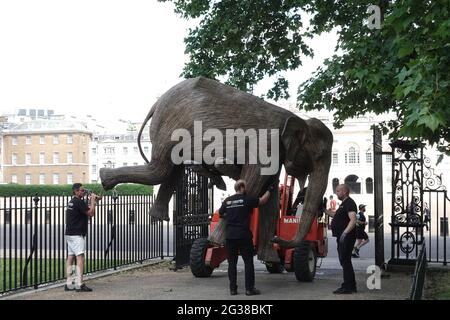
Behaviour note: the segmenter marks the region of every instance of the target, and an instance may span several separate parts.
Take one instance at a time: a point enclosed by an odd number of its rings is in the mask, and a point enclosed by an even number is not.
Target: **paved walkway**
[[[228,281],[225,263],[216,270],[210,278],[194,278],[188,268],[175,272],[168,269],[169,262],[145,267],[85,281],[88,285],[95,290],[91,293],[64,292],[62,284],[37,291],[29,291],[6,297],[3,299],[58,300],[76,300],[91,299],[112,300],[119,299],[146,300],[150,299],[191,300],[195,299],[204,300],[250,300],[254,299],[273,300],[312,300],[327,299],[350,300],[407,299],[411,283],[411,275],[403,273],[392,273],[386,278],[381,278],[381,289],[369,290],[366,285],[368,275],[366,271],[368,266],[373,264],[373,259],[369,258],[354,259],[354,265],[356,272],[359,293],[350,295],[335,295],[331,292],[338,287],[342,280],[342,273],[336,257],[323,258],[321,267],[317,269],[316,278],[312,283],[302,283],[297,281],[293,273],[269,274],[266,270],[264,265],[258,262],[255,263],[256,285],[262,292],[261,296],[246,297],[243,292],[244,275],[242,261],[238,267],[238,281],[240,294],[236,296],[230,296],[228,292]]]

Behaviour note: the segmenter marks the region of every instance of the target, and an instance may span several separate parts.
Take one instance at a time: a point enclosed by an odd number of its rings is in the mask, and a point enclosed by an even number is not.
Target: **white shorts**
[[[84,236],[72,235],[68,235],[66,236],[65,236],[67,244],[68,250],[68,255],[72,255],[76,256],[81,255],[85,253],[85,245],[86,241]]]

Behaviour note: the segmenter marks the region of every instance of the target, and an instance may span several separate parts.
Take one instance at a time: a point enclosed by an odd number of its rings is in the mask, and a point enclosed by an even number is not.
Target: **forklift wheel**
[[[197,238],[192,245],[190,253],[190,266],[192,274],[196,277],[210,277],[214,269],[206,265],[204,260],[205,258],[206,251],[208,247],[209,243],[206,238]]]
[[[265,264],[266,268],[269,273],[282,273],[284,269],[283,265],[281,263],[273,262],[266,262]]]
[[[314,279],[316,271],[316,267],[317,257],[316,252],[309,241],[303,241],[299,246],[295,248],[294,257],[294,267],[295,275],[298,281],[306,282],[310,282]]]

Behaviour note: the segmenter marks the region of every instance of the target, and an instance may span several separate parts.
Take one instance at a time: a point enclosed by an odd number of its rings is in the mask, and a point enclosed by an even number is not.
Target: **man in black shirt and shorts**
[[[261,292],[254,287],[255,281],[253,258],[254,258],[253,236],[250,230],[249,221],[252,209],[264,204],[268,202],[270,194],[267,190],[261,198],[252,197],[246,194],[246,184],[244,180],[238,180],[234,186],[236,194],[225,199],[219,211],[219,215],[226,220],[226,245],[228,252],[228,275],[230,283],[230,294],[234,295],[238,294],[237,289],[237,269],[238,253],[240,252],[244,261],[245,267],[245,279],[246,295],[257,295]]]
[[[82,200],[85,194],[85,190],[81,183],[74,183],[72,189],[74,195],[67,205],[66,214],[66,223],[65,236],[68,250],[68,254],[66,268],[67,281],[65,287],[65,291],[75,290],[78,292],[89,292],[93,290],[86,286],[83,282],[84,259],[85,249],[85,238],[87,234],[88,226],[88,218],[94,216],[97,197],[95,194],[91,193],[89,206]],[[75,287],[72,283],[72,266],[76,256],[76,276]]]
[[[356,232],[355,228],[356,222],[356,213],[357,209],[355,201],[349,197],[350,190],[348,186],[343,184],[337,186],[336,193],[341,203],[338,209],[334,212],[330,210],[326,210],[326,214],[332,217],[331,227],[333,236],[337,238],[337,247],[340,263],[343,269],[343,275],[344,281],[341,286],[341,287],[334,291],[335,294],[350,294],[357,291],[356,286],[355,274],[353,268],[351,258],[352,252],[356,239]]]
[[[359,252],[360,248],[368,243],[369,243],[369,238],[366,232],[365,233],[365,228],[367,224],[366,218],[364,214],[366,210],[366,205],[360,203],[359,207],[359,211],[357,215],[356,226],[356,245],[353,250],[352,257],[359,258]]]

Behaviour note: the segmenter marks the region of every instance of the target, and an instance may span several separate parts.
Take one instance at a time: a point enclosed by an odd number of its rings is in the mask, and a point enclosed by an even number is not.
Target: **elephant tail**
[[[149,161],[146,156],[142,149],[141,142],[142,133],[146,125],[150,119],[153,115],[155,111],[157,103],[155,103],[149,112],[144,121],[140,129],[137,137],[137,141],[140,153],[143,158],[148,165]]]

